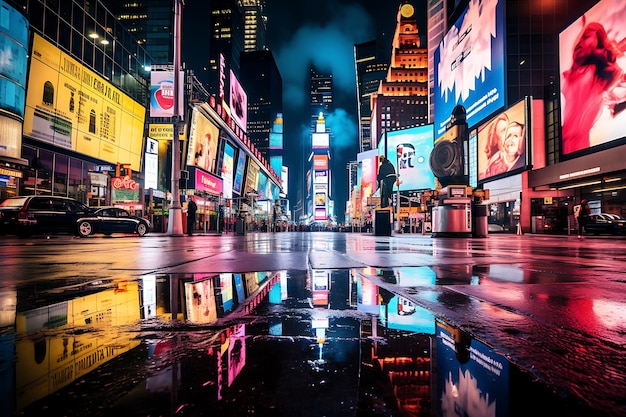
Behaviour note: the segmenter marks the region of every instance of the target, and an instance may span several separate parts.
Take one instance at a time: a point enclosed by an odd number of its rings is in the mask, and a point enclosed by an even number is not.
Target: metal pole
[[[179,102],[180,81],[179,74],[181,66],[181,14],[182,0],[174,0],[174,42],[173,46],[174,88],[174,114],[173,118],[172,165],[172,178],[171,182],[172,198],[172,205],[169,210],[168,235],[179,236],[183,236],[182,209],[180,199],[179,181],[180,177],[180,146],[179,133],[182,122],[182,118],[183,112],[181,111],[182,103]]]

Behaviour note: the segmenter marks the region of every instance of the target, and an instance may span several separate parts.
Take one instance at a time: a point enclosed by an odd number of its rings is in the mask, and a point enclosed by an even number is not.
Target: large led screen
[[[587,12],[561,33],[559,37],[560,90],[561,94],[562,151],[564,155],[597,146],[626,136],[626,83],[624,76],[626,69],[626,58],[624,54],[626,34],[626,3],[621,0],[603,0]]]
[[[247,95],[231,69],[230,74],[230,100],[231,116],[243,131],[246,131],[247,117]]]
[[[86,155],[112,163],[128,163],[133,170],[139,171],[140,167],[146,109],[100,76],[35,33],[33,41],[24,123],[24,134],[38,140],[50,143]]]
[[[206,171],[214,172],[217,153],[217,148],[219,136],[219,129],[203,115],[199,111],[196,107],[193,110],[190,130],[188,151],[187,158],[187,165],[198,167]]]
[[[470,127],[504,106],[505,102],[504,0],[471,0],[467,8],[447,33],[434,54],[434,82],[435,136],[438,137],[444,133],[451,116],[452,111],[456,105],[462,105],[466,111],[467,122]]]
[[[368,151],[357,154],[357,159],[360,172],[360,204],[359,208],[361,213],[367,213],[367,205],[369,197],[373,195],[377,188],[376,180],[377,172],[376,161],[377,163],[377,149]]]
[[[526,101],[522,100],[505,111],[499,114],[478,128],[477,143],[478,148],[477,157],[478,180],[482,181],[505,174],[516,173],[527,166],[527,149],[529,141],[526,112]]]
[[[235,174],[233,182],[233,192],[238,193],[236,194],[241,194],[242,185],[243,183],[245,164],[246,160],[246,156],[245,152],[240,148],[238,151],[237,166],[236,164]]]
[[[233,179],[234,159],[235,149],[229,143],[225,143],[224,148],[223,158],[221,172],[221,177],[223,180],[223,187],[224,197],[228,199],[232,199],[233,183]]]
[[[435,187],[434,175],[430,167],[429,158],[434,146],[433,129],[433,124],[388,132],[386,140],[386,156],[393,165],[399,175],[400,183],[400,191],[431,189]],[[384,152],[384,143],[378,149]]]
[[[28,61],[27,55],[28,39],[28,22],[22,14],[4,1],[0,1],[0,17],[5,16],[0,19],[0,109],[8,111],[21,117],[24,116],[25,93],[27,65]],[[0,144],[2,144],[2,136]]]

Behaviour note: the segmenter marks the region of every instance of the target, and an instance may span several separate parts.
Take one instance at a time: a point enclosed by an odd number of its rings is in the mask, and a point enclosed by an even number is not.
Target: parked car
[[[504,232],[505,230],[503,226],[498,224],[490,223],[488,225],[488,231],[489,233],[500,232]]]
[[[0,234],[16,234],[24,236],[42,233],[76,233],[76,220],[94,210],[78,201],[70,198],[54,196],[33,195],[27,196],[9,197],[0,204]]]
[[[151,227],[149,221],[143,218],[131,215],[127,210],[115,207],[104,207],[98,209],[94,212],[80,218],[76,222],[76,229],[79,236],[84,237],[97,233],[102,233],[106,235],[110,235],[114,233],[128,233],[137,234],[143,237]]]
[[[626,234],[626,219],[615,214],[601,213],[599,214],[594,214],[590,215],[586,225],[585,230],[587,233],[598,234],[611,234],[615,235],[620,234]]]

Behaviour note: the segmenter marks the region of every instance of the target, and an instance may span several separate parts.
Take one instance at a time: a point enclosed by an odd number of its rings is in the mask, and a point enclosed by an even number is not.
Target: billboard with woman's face
[[[187,165],[198,167],[206,171],[214,173],[219,135],[219,130],[208,118],[201,114],[197,108],[194,108],[192,116],[189,138],[189,145],[187,157]]]
[[[478,180],[481,181],[508,173],[518,173],[520,169],[525,168],[527,164],[527,141],[528,134],[526,112],[526,101],[522,100],[505,111],[499,114],[478,128],[477,143],[478,148],[477,155]]]
[[[621,0],[603,0],[588,11],[559,35],[559,57],[560,75],[562,143],[561,149],[563,155],[570,154],[622,138],[626,135],[626,69],[626,3]]]

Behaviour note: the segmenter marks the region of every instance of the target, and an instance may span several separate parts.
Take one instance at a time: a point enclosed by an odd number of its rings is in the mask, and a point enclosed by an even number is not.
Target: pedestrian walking
[[[187,205],[187,233],[190,237],[192,235],[195,227],[196,215],[197,209],[197,205],[192,198],[189,198]]]
[[[578,238],[582,238],[590,213],[590,208],[587,203],[587,199],[583,199],[580,205],[574,207],[574,214],[577,220],[578,224]]]

